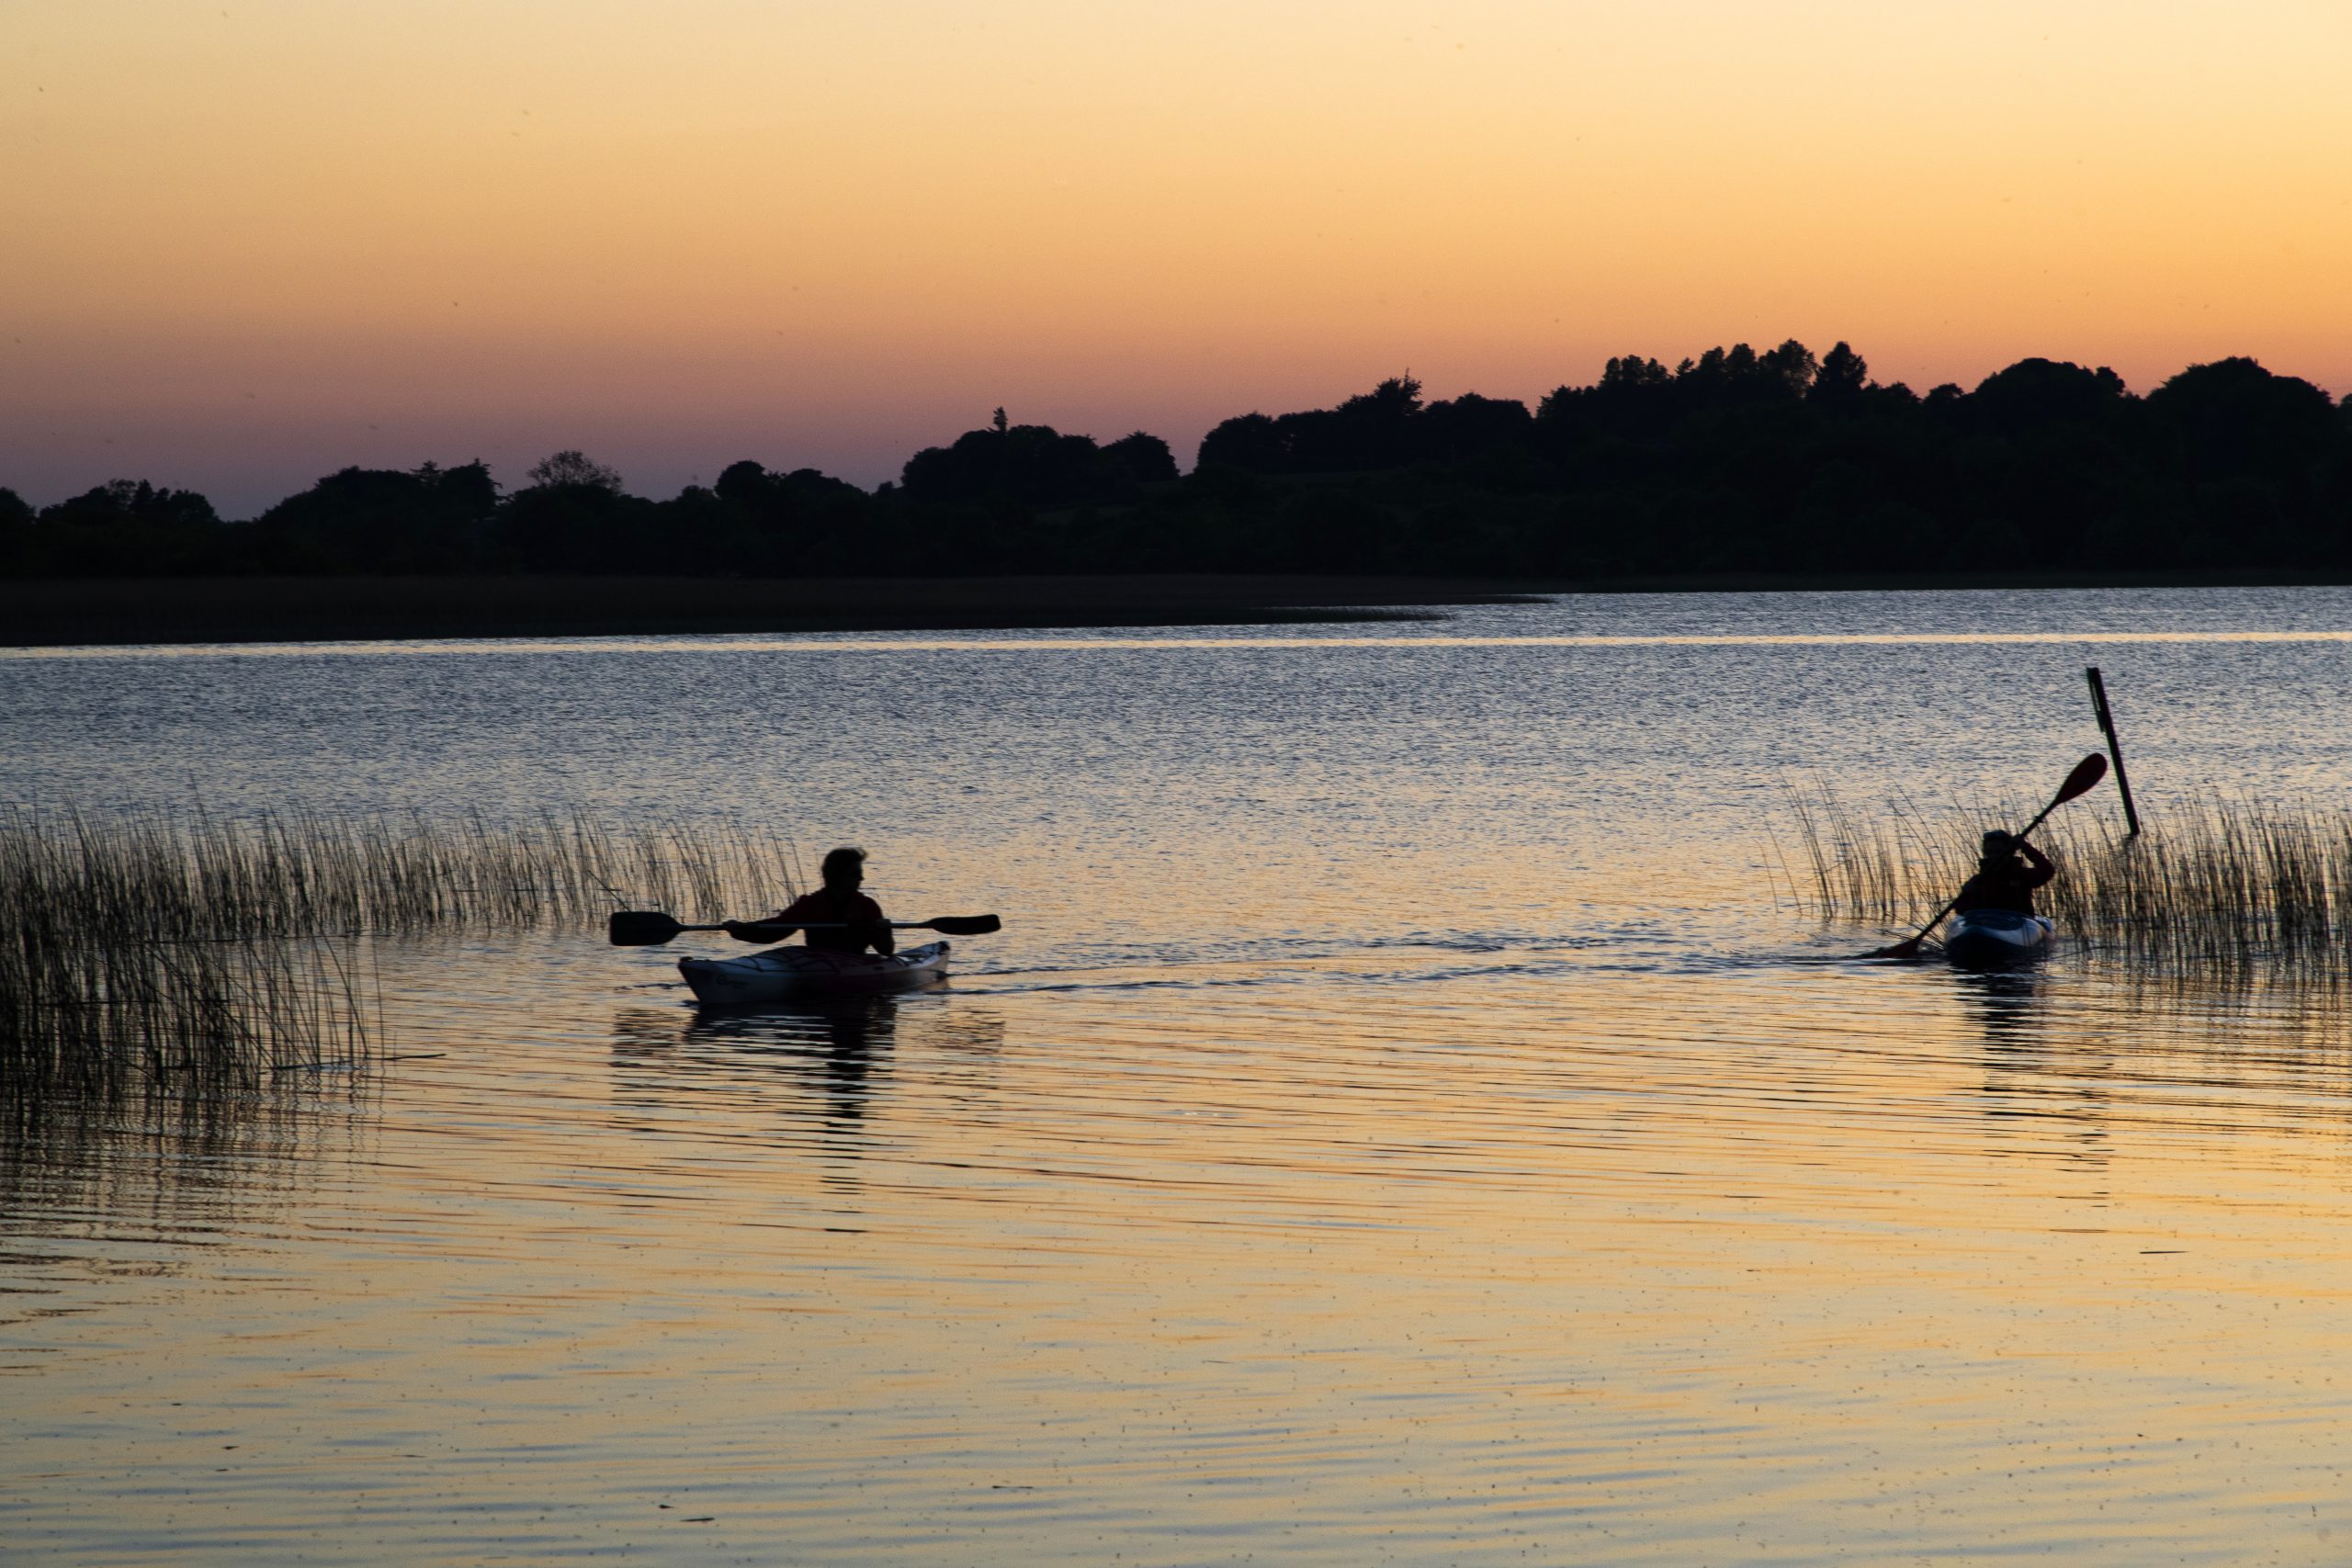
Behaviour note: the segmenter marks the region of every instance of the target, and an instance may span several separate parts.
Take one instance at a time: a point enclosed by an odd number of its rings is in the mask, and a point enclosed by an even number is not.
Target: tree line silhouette
[[[1611,359],[1595,384],[1557,387],[1536,406],[1474,394],[1431,402],[1410,377],[1395,378],[1329,409],[1237,415],[1208,432],[1187,475],[1164,440],[1140,432],[1105,443],[1005,417],[910,457],[899,480],[870,492],[808,468],[776,472],[747,459],[666,501],[628,494],[619,475],[573,450],[553,455],[508,492],[481,461],[403,471],[345,468],[244,522],[223,522],[202,494],[119,479],[39,511],[0,488],[0,576],[34,577],[199,574],[633,574],[771,577],[1170,571],[1422,573],[1575,578],[1714,573],[1945,572],[2006,570],[2352,572],[2352,402],[2240,356],[2191,367],[2139,397],[2112,370],[2029,357],[1965,389],[1880,385],[1844,342],[1819,358],[1793,340],[1760,353],[1743,344],[1668,366],[1636,355]]]

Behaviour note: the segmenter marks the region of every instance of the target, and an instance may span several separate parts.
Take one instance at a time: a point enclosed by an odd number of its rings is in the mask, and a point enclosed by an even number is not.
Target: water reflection
[[[796,1006],[741,1010],[703,1010],[684,1032],[689,1044],[733,1049],[775,1059],[819,1090],[824,1101],[826,1124],[836,1135],[854,1135],[867,1116],[870,1097],[884,1086],[874,1081],[877,1065],[884,1066],[896,1040],[899,1003],[895,997],[876,996]]]
[[[18,1554],[82,1563],[331,1551],[468,1560],[612,1554],[874,1563],[1394,1558],[1450,1563],[1888,1558],[2241,1561],[2290,1513],[2344,1535],[2352,1426],[2338,1382],[2352,1100],[2341,1003],[2304,985],[2245,992],[2167,979],[2077,946],[2030,976],[1784,960],[1878,947],[1894,932],[1797,942],[1754,851],[1784,767],[1819,767],[1857,797],[1943,778],[1973,790],[2023,722],[2080,725],[2080,658],[2065,648],[1229,648],[825,656],[821,680],[780,681],[771,657],[724,652],[39,664],[0,695],[21,792],[169,803],[194,770],[226,799],[531,812],[574,798],[625,812],[685,799],[809,835],[856,827],[888,866],[892,908],[1018,910],[956,992],[719,1017],[682,1007],[672,950],[613,950],[594,931],[392,943],[385,989],[399,1038],[359,1156],[335,1163],[324,1081],[184,1123],[128,1104],[1,1136],[0,1360],[14,1444],[0,1443],[0,1527]],[[2341,645],[2192,644],[2132,653],[2149,778],[2338,786],[2352,772]],[[1657,628],[1775,630],[1749,603],[1687,599]],[[2342,621],[2343,594],[2274,619]],[[2011,601],[1991,596],[1942,613],[1973,626]],[[2098,626],[2122,630],[2145,606],[2110,598]]]
[[[0,1235],[37,1223],[44,1213],[134,1224],[173,1224],[226,1219],[241,1207],[296,1194],[311,1180],[322,1155],[350,1153],[374,1116],[379,1086],[370,1073],[340,1071],[276,1074],[261,1088],[232,1091],[206,1079],[80,1092],[0,1083]]]
[[[62,1350],[40,1325],[101,1315],[176,1281],[205,1277],[211,1255],[236,1254],[249,1269],[264,1254],[282,1251],[319,1193],[355,1161],[379,1111],[373,1078],[357,1074],[279,1075],[263,1088],[224,1092],[214,1080],[81,1093],[0,1082],[0,1377],[54,1370]]]
[[[624,1103],[665,1103],[705,1094],[774,1102],[778,1086],[802,1091],[784,1101],[797,1115],[811,1107],[831,1149],[854,1154],[888,1093],[902,1032],[939,1058],[933,1066],[952,1073],[976,1056],[985,1058],[1001,1048],[1004,1024],[998,1015],[931,998],[884,995],[752,1009],[680,1010],[628,1008],[616,1015],[613,1054],[617,1096]]]
[[[2038,1004],[2043,976],[2038,969],[2015,970],[1955,971],[1954,979],[1984,1034],[1989,1051],[1996,1053],[2029,1047],[2043,1025]]]

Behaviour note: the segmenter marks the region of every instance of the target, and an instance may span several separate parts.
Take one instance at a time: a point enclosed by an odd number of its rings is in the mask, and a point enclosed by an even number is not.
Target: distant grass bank
[[[21,646],[502,637],[552,637],[1202,625],[1390,619],[1406,613],[1393,606],[1494,603],[1521,592],[1517,585],[1466,580],[1287,576],[1139,576],[755,580],[752,579],[519,576],[55,579],[0,581],[0,645]]]
[[[2272,573],[1723,574],[1531,581],[1433,577],[1212,574],[797,579],[524,576],[89,578],[0,581],[0,647],[374,639],[1150,626],[1390,620],[1410,615],[1412,608],[1494,604],[1559,592],[1793,592],[2314,585],[2325,581]]]

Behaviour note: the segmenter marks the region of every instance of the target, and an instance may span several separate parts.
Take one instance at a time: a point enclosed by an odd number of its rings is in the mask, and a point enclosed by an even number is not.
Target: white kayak
[[[679,970],[698,1000],[706,1005],[730,1006],[905,990],[930,984],[944,976],[951,945],[944,940],[887,956],[867,953],[849,953],[803,946],[776,946],[745,957],[724,959],[681,958]]]
[[[2001,909],[1975,909],[1955,916],[1944,930],[1943,945],[1948,959],[1956,965],[1970,968],[2001,967],[2030,961],[2046,954],[2054,938],[2054,923],[2046,918]]]

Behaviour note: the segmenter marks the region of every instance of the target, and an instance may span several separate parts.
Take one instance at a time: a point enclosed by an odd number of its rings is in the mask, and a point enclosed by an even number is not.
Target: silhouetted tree
[[[1863,392],[1868,384],[1868,367],[1864,359],[1841,339],[1822,359],[1806,393],[1810,401],[1834,412],[1849,412],[1860,406]]]
[[[1266,474],[1286,471],[1288,465],[1287,446],[1275,420],[1259,412],[1226,419],[1205,434],[1196,455],[1196,470],[1224,468],[1246,472]]]
[[[1306,423],[1292,441],[1294,464],[1303,472],[1362,471],[1401,467],[1411,460],[1415,422],[1422,412],[1421,383],[1408,376],[1383,380],[1373,390],[1347,398],[1328,417]]]
[[[311,489],[278,502],[254,522],[249,547],[257,556],[288,571],[448,572],[481,569],[485,535],[497,507],[498,488],[486,464],[478,460],[448,468],[428,461],[413,471],[345,468],[319,479]]]
[[[222,526],[210,502],[198,492],[157,487],[145,480],[117,479],[40,511],[28,541],[27,570],[54,575],[179,574],[202,569],[220,553]]]
[[[771,472],[753,460],[729,464],[711,491],[689,490],[667,506],[664,526],[678,548],[711,560],[726,560],[729,570],[748,574],[791,576],[850,570],[890,570],[888,551],[899,547],[876,534],[875,499],[855,487],[807,468],[786,473]]]
[[[653,521],[660,514],[654,503],[624,493],[618,471],[592,461],[577,449],[566,449],[543,459],[527,472],[533,482],[508,498],[500,510],[495,558],[504,569],[560,574],[620,573],[676,569],[676,553],[662,543]],[[724,565],[706,564],[702,570],[725,570]]]
[[[40,521],[46,525],[60,525],[137,523],[171,527],[217,526],[220,521],[208,499],[197,492],[159,488],[145,480],[117,479],[40,511]]]
[[[578,449],[566,449],[551,455],[527,471],[533,486],[544,488],[572,487],[597,489],[617,493],[623,489],[623,479],[617,470],[594,461]]]
[[[1426,406],[1418,420],[1414,445],[1421,460],[1453,465],[1502,451],[1522,449],[1532,432],[1533,420],[1525,405],[1516,400],[1496,400],[1469,393]]]
[[[1758,371],[1773,388],[1792,397],[1801,398],[1805,395],[1816,374],[1816,361],[1812,353],[1798,340],[1790,339],[1758,357]]]
[[[1139,430],[1102,446],[1102,455],[1121,468],[1139,483],[1156,483],[1174,480],[1179,477],[1176,464],[1168,442]]]
[[[2342,445],[2344,432],[2334,401],[2324,390],[2300,378],[2274,375],[2250,357],[2234,357],[2191,367],[2168,379],[2147,396],[2146,404],[2169,440],[2177,442],[2194,474],[2201,478],[2240,477],[2260,472],[2293,477]]]
[[[2087,369],[2075,364],[2032,357],[2015,363],[1983,380],[1967,400],[1973,422],[1984,428],[2014,434],[2043,430],[2053,424],[2079,424],[2110,419],[2130,394],[2120,378],[2110,368]]]
[[[1334,410],[1302,411],[1272,418],[1255,413],[1224,421],[1204,439],[1197,463],[1261,473],[1329,473],[1390,468],[1411,461],[1411,441],[1421,409],[1421,384],[1407,377],[1385,379],[1369,392],[1347,398]]]
[[[40,574],[269,570],[818,573],[1022,570],[1321,570],[1600,574],[2023,568],[2182,570],[2255,566],[2335,575],[2352,569],[2352,415],[2317,387],[2239,357],[2189,367],[2141,400],[2113,372],[2035,357],[2001,368],[1971,390],[1872,385],[1863,356],[1841,341],[1818,361],[1794,339],[1760,354],[1740,343],[1667,364],[1640,355],[1611,357],[1591,384],[1556,386],[1537,408],[1471,393],[1429,404],[1407,376],[1327,407],[1230,418],[1208,432],[1193,473],[1180,478],[1167,444],[1140,431],[1105,445],[993,413],[985,426],[910,457],[900,482],[868,493],[808,468],[781,473],[745,460],[661,503],[626,495],[613,471],[569,451],[535,467],[527,488],[503,501],[485,466],[337,471],[247,525],[221,525],[201,496],[119,480],[36,513],[0,491],[0,571]]]
[[[14,576],[23,571],[29,561],[30,536],[35,518],[34,509],[12,489],[0,486],[0,576]]]
[[[909,460],[901,473],[901,493],[915,503],[1051,509],[1122,499],[1131,492],[1135,480],[1123,464],[1107,460],[1091,437],[1063,434],[1047,426],[992,424],[989,428],[967,432],[947,448],[926,448]]]
[[[1608,360],[1598,386],[1600,389],[1609,390],[1638,387],[1663,387],[1670,382],[1673,375],[1658,360],[1636,355],[1627,355]]]
[[[769,498],[773,491],[772,479],[764,467],[756,461],[741,460],[730,464],[721,471],[713,489],[718,500],[738,505],[756,505]]]

